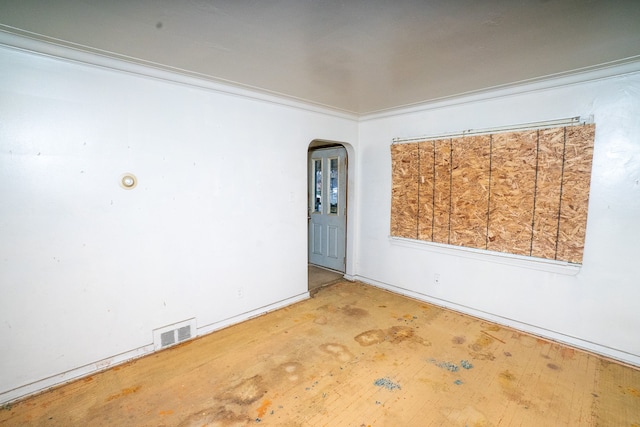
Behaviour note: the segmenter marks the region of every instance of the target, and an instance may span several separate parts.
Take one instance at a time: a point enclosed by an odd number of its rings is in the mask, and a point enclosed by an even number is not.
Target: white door
[[[346,151],[344,147],[317,149],[310,152],[309,177],[309,263],[343,272],[345,271],[346,219]]]

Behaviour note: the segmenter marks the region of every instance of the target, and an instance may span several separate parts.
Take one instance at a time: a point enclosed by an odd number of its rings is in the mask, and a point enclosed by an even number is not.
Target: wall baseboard
[[[36,394],[44,392],[52,388],[108,369],[115,366],[120,365],[150,354],[154,353],[154,346],[152,342],[150,344],[136,348],[126,352],[122,353],[70,370],[6,391],[0,392],[0,404],[5,404]]]
[[[52,388],[108,369],[154,353],[164,349],[156,350],[153,342],[117,355],[61,373],[6,391],[0,392],[0,406],[36,394],[44,392]],[[211,333],[224,328],[279,309],[310,298],[309,292],[303,293],[232,317],[201,327],[197,328],[197,332],[192,339]]]
[[[640,367],[640,355],[637,355],[560,333],[485,312],[433,297],[397,286],[361,276],[356,275],[353,279],[397,294],[398,294],[436,305],[445,308],[467,315],[521,331],[555,342],[573,347],[592,354],[614,360],[615,361],[635,367]]]
[[[225,319],[221,321],[198,327],[197,332],[197,336],[201,336],[227,327],[265,314],[310,298],[310,294],[308,291],[301,294],[264,306],[243,314]]]

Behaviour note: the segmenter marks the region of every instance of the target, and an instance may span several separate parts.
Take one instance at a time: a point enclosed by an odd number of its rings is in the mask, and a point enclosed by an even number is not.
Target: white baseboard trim
[[[154,346],[152,342],[150,344],[89,364],[64,372],[6,391],[0,393],[0,404],[6,404],[28,396],[46,391],[51,388],[67,383],[80,378],[95,374],[114,366],[120,365],[146,355],[153,353]]]
[[[640,367],[640,355],[637,355],[560,333],[482,311],[448,301],[432,297],[428,295],[413,291],[397,286],[361,276],[356,275],[353,279],[397,294],[412,298],[491,322],[504,326],[512,328],[562,344],[566,345],[636,367]]]
[[[256,317],[260,316],[269,312],[277,310],[305,300],[311,297],[308,291],[301,294],[273,303],[245,313],[203,326],[198,327],[198,332],[197,336],[201,336]]]
[[[43,392],[49,389],[108,369],[156,352],[153,342],[120,354],[55,375],[6,391],[0,392],[0,406],[32,395]],[[198,328],[197,333],[192,339],[267,313],[310,298],[309,291],[268,305]]]

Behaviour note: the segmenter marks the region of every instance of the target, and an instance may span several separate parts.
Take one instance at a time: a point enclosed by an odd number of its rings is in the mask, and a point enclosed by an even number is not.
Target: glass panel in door
[[[339,196],[338,198],[339,186],[339,163],[338,158],[329,158],[329,186],[328,190],[329,200],[329,214],[338,214],[338,204]]]
[[[322,213],[322,159],[313,159],[314,167],[314,204],[313,213]]]

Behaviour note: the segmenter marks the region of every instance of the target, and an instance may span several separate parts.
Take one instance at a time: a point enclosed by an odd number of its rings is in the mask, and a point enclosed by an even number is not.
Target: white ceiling
[[[277,0],[0,0],[0,30],[11,32],[144,63],[263,90],[357,114],[362,114],[456,95],[621,61],[640,60],[640,0]]]

